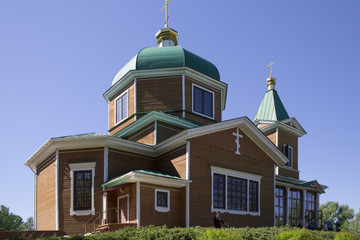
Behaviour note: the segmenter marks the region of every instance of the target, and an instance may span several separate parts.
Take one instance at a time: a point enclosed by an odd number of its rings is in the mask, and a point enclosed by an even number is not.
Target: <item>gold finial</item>
[[[170,0],[165,0],[164,8],[163,6],[162,9],[159,11],[163,11],[165,8],[165,28],[168,28],[168,18],[169,20],[168,13],[168,4],[172,1]]]
[[[276,63],[271,61],[270,60],[270,64],[266,67],[270,67],[270,76],[272,79],[272,65]]]

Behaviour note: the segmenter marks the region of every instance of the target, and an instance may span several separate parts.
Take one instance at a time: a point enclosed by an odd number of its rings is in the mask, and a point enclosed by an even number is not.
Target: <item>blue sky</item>
[[[360,161],[358,148],[360,131],[357,122],[360,117],[359,97],[360,35],[360,0],[335,1],[331,0],[301,1],[276,0],[238,1],[172,0],[169,9],[169,26],[177,30],[179,34],[179,45],[214,63],[220,71],[221,80],[229,84],[226,109],[223,114],[223,120],[244,116],[253,119],[266,90],[266,79],[269,75],[268,63],[274,60],[273,74],[277,79],[276,88],[290,116],[295,117],[308,133],[299,140],[299,163],[301,180],[316,180],[330,187],[325,195],[321,195],[321,203],[328,201],[337,201],[359,211],[360,205],[359,177]],[[92,132],[107,133],[107,105],[102,95],[110,86],[112,79],[119,69],[144,47],[156,46],[155,34],[164,24],[164,13],[159,13],[164,0],[108,1],[80,0],[75,1],[51,0],[0,0],[0,79],[1,83],[0,106],[1,111],[0,130],[3,136],[0,140],[0,204],[10,207],[11,211],[25,218],[33,215],[33,172],[22,164],[49,138],[74,134]]]

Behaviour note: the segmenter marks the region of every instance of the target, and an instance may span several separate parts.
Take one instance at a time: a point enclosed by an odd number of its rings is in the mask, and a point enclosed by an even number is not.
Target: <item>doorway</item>
[[[128,223],[129,221],[129,194],[118,197],[118,223]]]

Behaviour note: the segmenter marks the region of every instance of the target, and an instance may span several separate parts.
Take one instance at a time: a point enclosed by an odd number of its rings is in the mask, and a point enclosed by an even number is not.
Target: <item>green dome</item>
[[[210,62],[179,46],[172,46],[170,47],[162,47],[144,48],[133,58],[117,73],[112,82],[112,86],[131,70],[162,69],[160,68],[188,67],[212,78],[220,81],[220,76],[218,70],[215,65]]]

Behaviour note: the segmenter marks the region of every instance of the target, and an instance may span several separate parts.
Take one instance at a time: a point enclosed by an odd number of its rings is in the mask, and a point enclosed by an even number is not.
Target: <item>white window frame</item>
[[[260,204],[261,198],[260,200],[261,180],[262,176],[244,172],[212,166],[211,167],[211,212],[215,212],[218,211],[223,213],[226,212],[231,214],[250,215],[256,216],[260,216]],[[247,180],[247,211],[235,210],[233,210],[227,209],[227,187],[228,177],[234,177],[243,179]],[[225,175],[225,207],[224,209],[218,208],[214,208],[213,203],[214,205],[213,198],[213,184],[214,174],[218,174]],[[258,210],[257,212],[251,211],[249,211],[249,182],[250,180],[258,182]]]
[[[115,125],[119,124],[120,123],[126,119],[128,118],[129,114],[129,91],[128,89],[125,91],[116,98],[115,97],[114,103],[115,107],[114,105],[114,119]],[[123,96],[123,95],[127,94],[127,115],[123,118],[121,120],[117,121],[117,100]]]
[[[215,92],[214,92],[210,90],[193,83],[192,84],[192,112],[194,113],[210,119],[215,119]],[[195,111],[194,100],[194,87],[196,87],[208,92],[212,94],[212,110],[213,116],[209,116]]]
[[[95,174],[95,170],[96,162],[87,162],[85,163],[77,163],[69,164],[70,168],[70,172],[71,180],[70,178],[71,184],[71,201],[70,214],[71,216],[76,215],[93,215],[95,214],[94,195],[94,188]],[[81,171],[88,171],[91,170],[92,172],[92,177],[91,202],[91,210],[74,210],[74,172]]]
[[[118,223],[120,223],[120,217],[119,200],[123,198],[127,197],[127,221],[125,222],[129,223],[129,203],[130,199],[129,198],[129,194],[124,194],[126,195],[123,195],[117,198],[117,207],[118,211],[117,218]]]
[[[287,166],[285,163],[284,167],[291,168],[293,168],[293,153],[294,155],[293,151],[293,147],[289,146],[291,145],[285,144],[283,146],[283,152],[285,156],[286,156],[290,163],[290,166]],[[286,145],[288,148],[288,154],[286,155],[285,153],[285,149]],[[289,159],[289,149],[291,149],[291,159]]]
[[[155,189],[155,210],[159,212],[169,212],[170,210],[170,190],[159,189]],[[159,192],[166,192],[167,194],[167,200],[168,206],[166,207],[157,206],[157,193]]]

